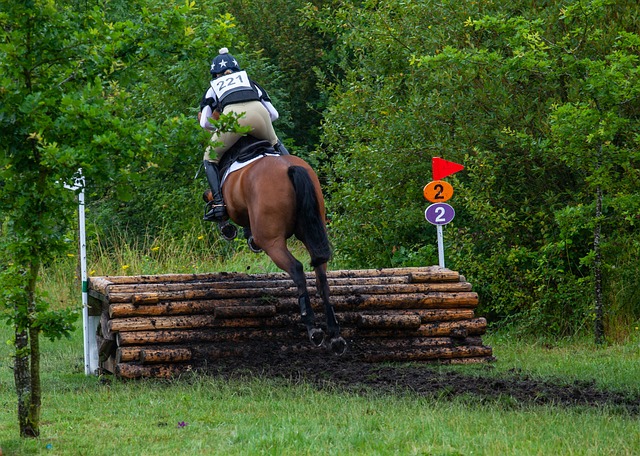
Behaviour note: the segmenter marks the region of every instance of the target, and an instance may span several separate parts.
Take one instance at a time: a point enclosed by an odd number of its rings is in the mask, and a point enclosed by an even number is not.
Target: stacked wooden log
[[[209,274],[179,274],[143,276],[94,277],[89,279],[89,295],[93,305],[101,310],[101,323],[97,334],[102,369],[122,377],[164,377],[215,363],[220,358],[251,356],[265,342],[265,347],[276,341],[283,350],[313,350],[300,319],[295,286],[285,273],[260,274],[213,273]],[[328,275],[332,301],[351,354],[365,361],[434,361],[454,363],[481,362],[493,359],[491,348],[483,345],[481,338],[486,329],[486,319],[475,317],[474,310],[478,303],[478,297],[464,277],[452,270],[436,267],[330,271]],[[315,294],[315,276],[309,272],[307,280],[319,326],[323,326],[324,316],[321,301]]]

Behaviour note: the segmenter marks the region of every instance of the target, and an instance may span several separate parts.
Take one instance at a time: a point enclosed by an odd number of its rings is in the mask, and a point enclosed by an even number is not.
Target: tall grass
[[[626,340],[629,336],[629,332],[633,333],[640,323],[640,240],[632,240],[622,248],[617,248],[616,260],[615,264],[607,266],[605,273],[604,290],[606,307],[604,316],[605,330],[608,340],[619,342]]]
[[[211,229],[212,224],[193,228],[178,238],[165,231],[161,231],[156,235],[146,235],[142,237],[131,236],[125,231],[113,231],[99,232],[93,235],[87,246],[87,272],[89,277],[133,275],[146,275],[176,273],[203,273],[223,271],[232,272],[242,272],[254,274],[272,272],[282,272],[266,254],[251,252],[241,231],[236,239],[230,242],[222,239],[219,234]],[[68,254],[58,258],[44,267],[39,280],[39,289],[48,300],[52,308],[77,307],[81,305],[78,292],[81,288],[81,267],[79,254]],[[288,244],[291,251],[303,264],[307,270],[311,270],[309,256],[303,245],[295,239],[291,239]]]
[[[88,255],[90,267],[89,271],[91,276],[175,273],[188,273],[209,272],[223,270],[255,273],[276,271],[277,268],[264,253],[258,254],[251,253],[241,232],[235,240],[230,242],[222,240],[218,233],[204,227],[195,227],[178,238],[163,231],[154,236],[146,235],[141,238],[129,236],[127,232],[112,231],[97,235]],[[292,248],[297,250],[296,255],[301,254],[299,244],[290,240]]]

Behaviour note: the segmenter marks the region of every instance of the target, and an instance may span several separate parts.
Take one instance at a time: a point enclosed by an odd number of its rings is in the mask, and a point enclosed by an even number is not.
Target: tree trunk
[[[594,324],[595,340],[596,344],[604,344],[604,338],[603,300],[602,291],[602,262],[600,246],[602,207],[602,188],[598,185],[597,190],[596,208],[594,234],[594,251],[595,257],[594,264],[595,320]]]
[[[14,368],[14,376],[18,401],[18,417],[21,437],[39,437],[39,423],[41,403],[40,354],[39,337],[39,328],[34,327],[33,316],[37,314],[36,305],[36,285],[39,268],[39,262],[33,262],[29,269],[29,278],[26,284],[27,306],[27,320],[26,327],[21,327],[24,322],[16,321],[15,331],[16,339],[15,345],[16,353]]]
[[[39,332],[39,328],[29,327],[30,354],[31,388],[31,397],[28,414],[28,421],[33,432],[33,436],[39,436],[39,427],[42,393],[41,389],[40,366],[40,355]]]
[[[18,402],[17,406],[20,435],[23,437],[38,437],[38,431],[29,420],[30,416],[29,412],[30,408],[32,392],[31,389],[32,385],[30,368],[29,363],[29,332],[25,329],[20,329],[16,321],[15,342],[15,349],[16,353],[14,363],[14,377]]]

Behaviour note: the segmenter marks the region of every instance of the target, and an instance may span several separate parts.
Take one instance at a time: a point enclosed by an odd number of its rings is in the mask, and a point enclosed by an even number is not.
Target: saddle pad
[[[242,162],[234,161],[224,174],[221,183],[221,187],[224,183],[228,175],[233,172],[239,170],[252,163],[266,156],[272,156],[276,157],[281,155],[277,154],[265,153],[246,161]]]

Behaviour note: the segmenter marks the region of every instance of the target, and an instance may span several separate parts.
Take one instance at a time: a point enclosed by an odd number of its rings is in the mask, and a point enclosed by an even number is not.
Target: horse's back
[[[306,169],[312,175],[315,177],[315,172],[308,163],[299,157],[292,155],[283,155],[279,156],[267,156],[257,162],[256,164],[260,164],[263,169],[253,171],[267,174],[269,174],[270,170],[286,173],[291,166],[300,166]]]

